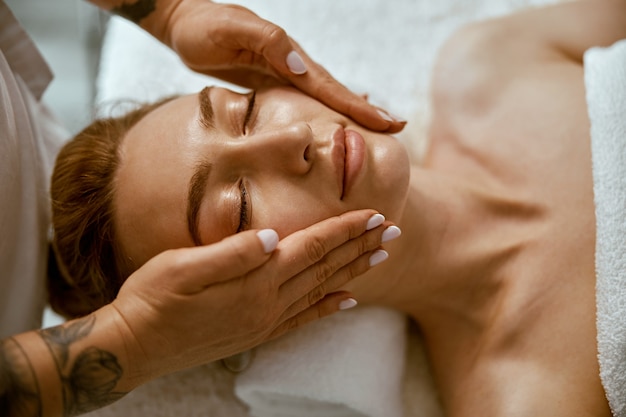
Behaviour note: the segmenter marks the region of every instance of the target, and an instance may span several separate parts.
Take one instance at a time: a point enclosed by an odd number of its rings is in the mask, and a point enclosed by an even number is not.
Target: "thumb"
[[[238,23],[242,26],[236,29],[231,27],[231,35],[233,40],[239,42],[239,47],[257,54],[264,57],[267,62],[280,74],[284,76],[290,76],[302,74],[306,73],[306,68],[304,58],[308,58],[298,45],[289,37],[283,28],[271,22],[255,16],[253,19],[243,19]]]
[[[272,229],[252,230],[239,233],[228,237],[219,242],[204,246],[172,250],[162,254],[171,257],[171,259],[161,259],[160,262],[165,262],[166,269],[170,270],[171,280],[177,281],[177,286],[175,282],[171,282],[184,292],[194,292],[218,283],[240,277],[264,264],[271,256],[271,252],[275,249],[278,243],[278,234]]]
[[[307,67],[304,60],[312,61],[308,56],[286,33],[283,29],[267,21],[268,25],[264,31],[271,34],[267,38],[262,53],[264,57],[274,68],[278,72],[284,76],[301,75],[307,73]]]

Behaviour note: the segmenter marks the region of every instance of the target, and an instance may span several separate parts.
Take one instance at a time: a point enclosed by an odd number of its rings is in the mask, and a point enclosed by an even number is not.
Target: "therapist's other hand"
[[[336,290],[370,268],[370,258],[380,247],[383,231],[391,224],[373,210],[359,210],[326,220],[286,237],[281,242],[272,230],[241,232],[213,245],[165,251],[149,261],[126,281],[111,306],[116,310],[130,363],[137,367],[132,373],[150,379],[163,374],[226,357],[248,349],[311,321],[330,314],[352,304],[349,293]]]
[[[164,15],[168,17],[159,25],[157,20],[154,27],[155,35],[179,54],[180,58],[193,70],[250,88],[256,88],[279,84],[291,84],[337,111],[346,115],[370,129],[380,131],[397,132],[403,129],[405,122],[393,119],[389,114],[371,105],[362,97],[353,93],[333,78],[324,68],[317,64],[278,26],[261,18],[246,8],[235,5],[214,3],[206,0],[180,0],[175,8]]]

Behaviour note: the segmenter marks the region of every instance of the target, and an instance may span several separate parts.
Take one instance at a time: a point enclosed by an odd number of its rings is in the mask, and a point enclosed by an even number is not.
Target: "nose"
[[[243,164],[247,167],[256,167],[277,169],[290,174],[303,175],[309,171],[315,158],[315,146],[314,137],[310,127],[306,122],[297,122],[290,125],[265,129],[257,133],[252,133],[242,139],[238,139],[232,146],[229,159],[233,159],[233,163]]]

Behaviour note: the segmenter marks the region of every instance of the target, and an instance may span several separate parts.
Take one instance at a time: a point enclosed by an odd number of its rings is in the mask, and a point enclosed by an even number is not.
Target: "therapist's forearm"
[[[115,324],[104,315],[96,313],[52,328],[24,333],[0,341],[0,415],[15,417],[75,416],[105,406],[119,399],[141,382],[138,377],[132,378],[126,354],[127,350],[116,331]]]

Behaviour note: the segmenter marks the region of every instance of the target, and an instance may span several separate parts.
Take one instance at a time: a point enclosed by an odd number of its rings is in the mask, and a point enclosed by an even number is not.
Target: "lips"
[[[344,188],[344,176],[346,148],[345,147],[345,133],[343,127],[340,126],[332,135],[332,160],[336,173],[337,182],[340,198],[343,198]]]
[[[357,132],[350,130],[345,130],[345,157],[343,187],[343,193],[342,198],[349,194],[351,189],[354,184],[363,164],[365,156],[365,145],[363,137]]]
[[[348,195],[356,180],[364,162],[365,150],[364,138],[357,132],[350,130],[345,130],[341,127],[334,132],[333,137],[332,158],[336,170],[338,185],[340,191],[341,199]]]

